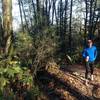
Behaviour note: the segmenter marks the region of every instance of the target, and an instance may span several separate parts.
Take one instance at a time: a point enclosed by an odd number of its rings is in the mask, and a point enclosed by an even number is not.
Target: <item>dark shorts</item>
[[[92,75],[94,71],[94,62],[86,62],[85,65],[86,72],[85,75],[86,80],[88,77],[89,71]]]

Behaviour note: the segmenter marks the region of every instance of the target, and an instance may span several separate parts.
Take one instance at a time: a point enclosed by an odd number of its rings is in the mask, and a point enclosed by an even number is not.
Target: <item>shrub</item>
[[[39,95],[39,89],[35,88],[35,87],[33,83],[33,78],[30,72],[30,70],[26,67],[22,67],[20,66],[20,62],[18,61],[14,61],[4,60],[6,61],[1,61],[0,64],[0,98],[1,98],[0,100],[2,100],[2,97],[4,100],[4,98],[6,99],[7,97],[7,100],[14,100],[10,98],[14,98],[14,94],[17,98],[17,95],[22,95],[22,97],[26,97],[28,95],[27,93],[31,94],[29,95],[35,94],[32,97],[36,95]]]

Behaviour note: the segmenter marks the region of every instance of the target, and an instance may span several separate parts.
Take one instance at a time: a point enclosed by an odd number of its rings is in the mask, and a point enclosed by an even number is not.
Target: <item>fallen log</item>
[[[68,88],[69,86],[72,91],[70,92],[74,91],[74,95],[75,94],[80,97],[78,98],[77,96],[78,99],[81,98],[85,99],[86,100],[94,100],[94,96],[96,96],[96,98],[99,98],[100,96],[100,94],[97,93],[98,94],[93,94],[96,93],[96,89],[95,88],[95,92],[92,91],[93,87],[94,86],[88,85],[90,86],[86,86],[84,83],[84,81],[81,81],[83,80],[77,78],[77,76],[72,75],[67,72],[65,73],[58,68],[60,67],[55,66],[50,63],[51,64],[47,65],[46,69],[47,73],[48,73],[55,78],[61,82],[62,84],[67,86]],[[98,92],[98,89],[97,90]]]
[[[47,84],[43,84],[43,81],[42,83],[40,79],[39,81],[39,86],[41,86],[41,90],[43,91],[44,89],[45,94],[47,94],[49,99],[47,100],[51,99],[49,100],[55,100],[53,99],[58,100],[76,100],[78,99],[74,97],[70,92],[66,91],[66,89],[65,88],[60,86],[60,84],[58,87],[57,83],[56,85],[54,81],[52,81]],[[43,79],[44,81],[44,78]],[[45,79],[46,79],[46,78],[45,77]]]

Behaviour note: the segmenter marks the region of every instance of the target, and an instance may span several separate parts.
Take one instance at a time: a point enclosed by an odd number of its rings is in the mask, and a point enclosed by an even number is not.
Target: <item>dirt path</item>
[[[40,82],[38,82],[42,85],[40,85],[43,91],[44,90],[46,94],[47,96],[48,94],[48,100],[100,100],[100,69],[95,68],[94,76],[94,78],[95,76],[94,81],[90,81],[89,84],[89,86],[87,86],[83,83],[85,82],[84,79],[84,75],[85,71],[84,66],[80,65],[72,65],[65,67],[59,69],[59,68],[53,66],[49,66],[47,69],[47,71],[41,73],[41,75],[38,75],[42,77],[39,77],[39,79]]]
[[[76,64],[77,65],[72,65],[66,66],[60,69],[62,70],[66,73],[67,72],[68,74],[68,72],[73,75],[76,76],[78,76],[76,77],[84,80],[85,73],[85,69],[84,65],[80,65]],[[91,83],[95,85],[99,84],[100,86],[100,69],[98,68],[94,68],[94,81],[91,81]]]

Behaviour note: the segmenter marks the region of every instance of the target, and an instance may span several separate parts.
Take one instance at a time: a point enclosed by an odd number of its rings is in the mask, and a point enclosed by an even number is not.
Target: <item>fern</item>
[[[23,86],[21,85],[26,86],[27,87],[25,91],[24,92],[26,91],[28,97],[28,94],[33,97],[34,96],[39,95],[39,89],[34,87],[36,86],[33,85],[33,78],[31,74],[30,75],[30,70],[26,67],[22,67],[19,61],[12,61],[8,60],[10,61],[5,61],[5,64],[3,61],[3,65],[1,61],[0,66],[0,100],[3,100],[4,96],[4,93],[8,95],[7,96],[6,98],[9,100],[14,100],[11,98],[13,98],[15,94],[14,93],[12,90],[15,88],[17,88],[16,91],[17,93],[19,90],[19,89],[23,89],[21,86]],[[7,91],[6,93],[6,89],[8,89],[10,93],[10,95]],[[28,87],[27,86],[31,87],[31,88],[27,90]],[[21,84],[20,86],[20,82],[22,84],[22,85]],[[14,84],[14,88],[13,86]],[[20,90],[21,91],[23,90]]]
[[[0,76],[0,90],[3,90],[4,86],[5,87],[7,83],[9,83],[8,79],[7,79],[2,76],[1,78]]]

